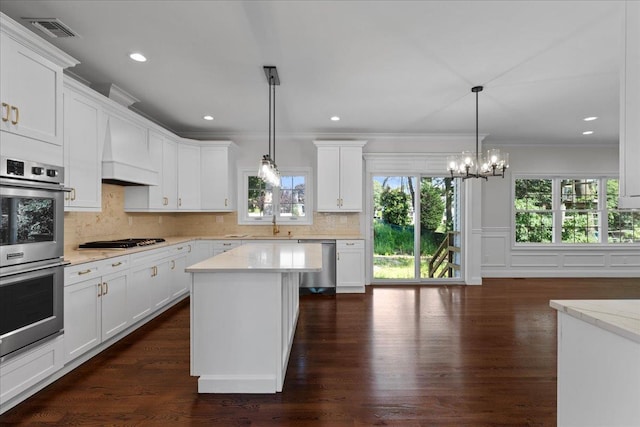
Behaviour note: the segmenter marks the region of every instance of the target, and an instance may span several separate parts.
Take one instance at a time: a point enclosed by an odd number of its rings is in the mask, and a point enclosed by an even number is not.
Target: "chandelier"
[[[276,66],[265,66],[263,67],[269,86],[269,126],[268,149],[268,153],[263,156],[259,167],[258,176],[262,180],[273,187],[280,187],[280,174],[277,166],[275,162],[275,152],[276,148],[275,133],[275,86],[280,84]],[[272,142],[273,144],[273,152],[272,149]]]
[[[506,170],[509,166],[509,154],[498,149],[491,149],[487,150],[486,158],[481,157],[479,152],[478,113],[478,93],[483,90],[483,86],[475,86],[471,90],[476,96],[476,130],[475,155],[468,151],[463,151],[460,156],[447,156],[447,168],[450,173],[452,178],[461,177],[463,181],[469,178],[483,178],[487,181],[489,176],[499,176],[503,178]]]

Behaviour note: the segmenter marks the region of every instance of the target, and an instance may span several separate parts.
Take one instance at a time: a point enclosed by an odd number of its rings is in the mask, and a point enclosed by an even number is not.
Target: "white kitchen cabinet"
[[[171,299],[176,298],[189,291],[190,279],[190,274],[185,272],[187,265],[190,252],[192,252],[192,243],[174,246],[170,260],[170,268],[169,289],[170,297]]]
[[[91,90],[69,78],[65,78],[64,87],[64,150],[65,186],[72,190],[65,195],[65,211],[101,211],[101,173],[102,145],[104,140],[105,126],[101,105],[90,94]]]
[[[63,368],[64,362],[64,336],[59,336],[54,339],[46,341],[44,344],[39,345],[5,361],[0,363],[0,407],[3,411],[5,405],[9,405],[8,409],[18,403],[10,401],[21,393],[25,392]]]
[[[149,156],[152,167],[159,172],[159,185],[155,186],[129,186],[125,188],[125,211],[176,211],[178,206],[177,172],[178,150],[178,142],[174,139],[153,130],[148,131]]]
[[[365,263],[364,244],[364,240],[336,240],[336,293],[363,293],[365,290],[365,278],[364,267]]]
[[[208,142],[200,148],[201,190],[201,209],[212,211],[232,211],[236,210],[236,195],[237,191],[236,184],[237,180],[236,167],[236,145],[229,141],[216,141],[214,142]]]
[[[200,145],[182,142],[178,146],[178,210],[199,210],[201,205],[200,158]],[[212,186],[211,182],[204,185]]]
[[[127,294],[129,278],[128,272],[129,262],[129,256],[124,256],[65,268],[64,311],[65,337],[65,363],[70,361],[95,347],[105,340],[124,330],[129,324],[129,318],[127,308]]]
[[[320,212],[362,212],[363,188],[362,165],[362,148],[367,141],[314,141],[317,148],[317,203],[316,210]]]
[[[213,246],[212,256],[214,256],[228,251],[234,248],[241,246],[244,242],[240,240],[220,240],[218,241],[214,241]]]
[[[3,155],[63,166],[63,123],[62,118],[63,104],[62,93],[63,69],[78,64],[78,61],[37,36],[3,14],[0,14],[0,117],[0,132],[2,136],[2,151]]]

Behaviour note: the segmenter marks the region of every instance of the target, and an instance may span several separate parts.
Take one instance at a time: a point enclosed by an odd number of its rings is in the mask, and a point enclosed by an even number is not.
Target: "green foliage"
[[[382,217],[386,223],[402,226],[410,224],[409,207],[410,209],[410,196],[400,189],[391,189],[387,187],[382,192],[380,196],[380,204],[382,208]]]
[[[387,224],[377,220],[374,224],[374,254],[379,255],[412,254],[414,245],[414,234],[412,226],[406,227],[395,226],[391,224]]]
[[[433,185],[424,178],[421,183],[421,196],[420,203],[421,209],[420,219],[421,229],[432,231],[438,229],[441,224],[442,224],[445,205],[443,198],[443,190]]]

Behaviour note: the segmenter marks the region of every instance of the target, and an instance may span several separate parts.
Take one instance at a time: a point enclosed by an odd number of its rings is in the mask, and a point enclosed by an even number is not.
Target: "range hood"
[[[108,119],[102,161],[102,178],[103,182],[121,185],[159,185],[159,172],[152,167],[149,153],[145,129],[112,114]]]

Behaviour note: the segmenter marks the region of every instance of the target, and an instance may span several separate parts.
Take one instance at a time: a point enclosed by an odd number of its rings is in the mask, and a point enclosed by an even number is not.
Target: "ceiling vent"
[[[43,33],[52,38],[60,38],[79,37],[79,35],[73,31],[59,20],[56,18],[21,18],[25,21],[28,22]]]

